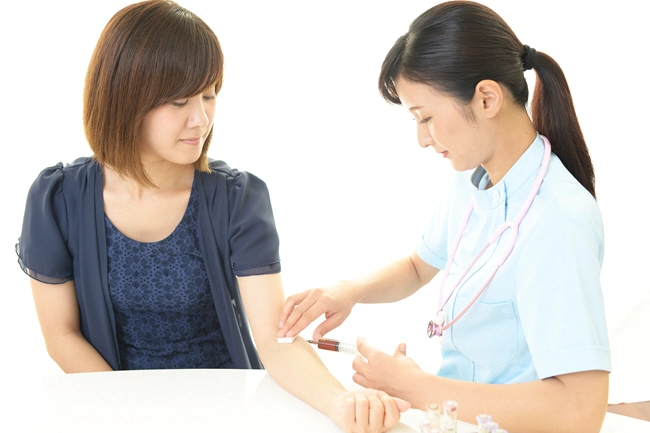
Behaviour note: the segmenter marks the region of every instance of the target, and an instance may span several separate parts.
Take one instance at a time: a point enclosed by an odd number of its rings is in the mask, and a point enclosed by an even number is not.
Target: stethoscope
[[[546,137],[541,136],[544,144],[544,157],[537,177],[529,195],[521,210],[512,221],[507,221],[499,227],[489,239],[482,249],[467,267],[463,273],[458,279],[443,303],[443,290],[459,245],[469,220],[473,212],[474,200],[470,199],[469,205],[457,234],[440,283],[437,316],[429,322],[427,330],[429,338],[436,336],[442,336],[442,332],[448,329],[459,320],[481,295],[492,280],[498,270],[504,263],[512,251],[519,233],[519,226],[530,207],[540,188],[547,170],[551,153],[551,145]],[[499,239],[504,232],[510,228],[513,232],[509,242],[488,279],[461,312],[450,322],[446,324],[446,313],[442,310],[467,274],[489,247]]]

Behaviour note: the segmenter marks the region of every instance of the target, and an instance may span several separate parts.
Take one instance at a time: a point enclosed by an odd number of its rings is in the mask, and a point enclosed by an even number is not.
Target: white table
[[[29,381],[35,389],[22,391],[31,396],[30,401],[22,400],[19,408],[0,422],[0,431],[35,431],[52,433],[61,432],[154,432],[158,433],[171,432],[306,432],[341,433],[340,429],[326,416],[282,389],[265,371],[255,370],[149,370],[45,376],[41,381]],[[650,432],[650,423],[608,413],[601,433],[638,432]],[[402,415],[402,421],[390,432],[394,433],[419,432],[418,425],[424,415],[420,410],[411,409]],[[476,426],[459,422],[459,433],[476,432]],[[18,427],[11,418],[19,412]]]

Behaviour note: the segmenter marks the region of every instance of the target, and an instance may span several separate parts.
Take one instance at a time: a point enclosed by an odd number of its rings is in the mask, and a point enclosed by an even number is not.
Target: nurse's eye
[[[184,100],[186,101],[175,101],[171,102],[172,105],[176,107],[183,107],[187,104],[189,100]]]
[[[419,123],[421,124],[425,124],[429,123],[429,122],[431,119],[431,117],[426,118],[422,119]]]
[[[212,94],[214,95],[204,95],[203,98],[206,101],[211,101],[216,99],[216,94]]]

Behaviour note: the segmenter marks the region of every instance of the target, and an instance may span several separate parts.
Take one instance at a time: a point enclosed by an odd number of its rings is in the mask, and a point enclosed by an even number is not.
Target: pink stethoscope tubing
[[[526,201],[513,221],[507,221],[499,227],[476,256],[458,279],[443,303],[443,294],[444,286],[464,232],[473,211],[474,200],[471,199],[453,245],[449,258],[445,267],[439,291],[438,308],[436,319],[430,321],[428,327],[428,334],[430,338],[434,336],[441,336],[443,331],[448,329],[463,316],[485,290],[498,270],[504,263],[509,256],[513,249],[519,233],[519,226],[532,204],[541,186],[549,164],[551,152],[551,145],[546,137],[541,136],[544,144],[544,157],[536,180]],[[506,247],[489,277],[472,299],[454,319],[447,323],[443,309],[464,278],[488,248],[501,237],[507,229],[512,229],[512,235]]]

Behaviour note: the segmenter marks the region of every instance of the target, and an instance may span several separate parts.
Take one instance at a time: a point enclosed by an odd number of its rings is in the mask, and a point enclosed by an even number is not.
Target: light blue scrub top
[[[441,349],[443,361],[438,374],[447,378],[486,383],[518,383],[569,373],[590,370],[612,371],[600,278],[603,255],[603,228],[601,214],[596,201],[570,174],[556,155],[552,154],[548,169],[540,190],[520,227],[519,237],[510,256],[481,296],[451,328],[443,333]],[[534,142],[498,184],[485,191],[489,178],[483,168],[459,173],[453,180],[448,196],[435,212],[417,247],[418,256],[433,267],[443,270],[470,199],[474,199],[474,211],[468,223],[445,285],[444,297],[497,228],[507,220],[513,220],[529,195],[542,162],[544,146],[538,135]],[[512,233],[508,229],[495,245],[490,246],[466,277],[444,308],[448,317],[454,318],[469,302],[487,279]],[[438,305],[431,305],[432,319]],[[438,290],[439,280],[432,285]]]

